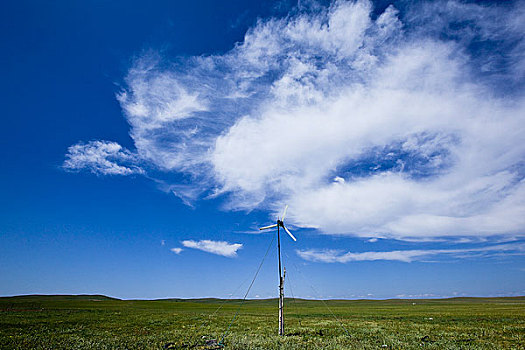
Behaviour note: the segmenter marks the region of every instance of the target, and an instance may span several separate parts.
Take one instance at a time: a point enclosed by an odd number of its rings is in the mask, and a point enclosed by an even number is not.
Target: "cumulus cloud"
[[[105,141],[91,141],[87,143],[80,143],[69,147],[63,167],[67,170],[74,171],[82,170],[86,169],[97,175],[120,175],[143,174],[143,169],[136,165],[138,161],[137,157],[129,151],[125,149],[117,143]]]
[[[183,249],[178,247],[173,248],[169,249],[174,253],[178,255],[179,254],[183,251]]]
[[[283,18],[261,19],[232,50],[221,55],[184,58],[171,62],[153,53],[137,58],[126,78],[127,88],[117,96],[131,129],[136,151],[119,150],[101,153],[81,144],[70,148],[64,168],[87,169],[96,173],[134,173],[146,170],[189,176],[191,183],[165,185],[188,204],[205,196],[226,196],[226,209],[241,210],[258,208],[273,211],[290,204],[289,222],[298,226],[316,228],[320,233],[409,240],[451,236],[523,235],[525,228],[525,144],[524,53],[525,13],[522,1],[497,7],[451,1],[404,3],[401,11],[392,6],[375,15],[371,1],[335,1],[330,7],[298,12]],[[116,148],[118,144],[96,141]]]
[[[237,251],[243,247],[243,244],[237,243],[231,243],[224,241],[202,240],[198,241],[190,240],[185,240],[181,242],[184,247],[196,249],[201,250],[206,252],[223,256],[228,257],[237,257]]]
[[[339,250],[320,250],[316,249],[304,250],[296,250],[297,254],[306,261],[332,263],[345,263],[355,261],[371,261],[382,260],[408,262],[418,261],[439,256],[445,256],[457,258],[480,257],[491,257],[499,255],[502,253],[520,255],[525,255],[525,244],[520,243],[518,244],[507,244],[488,246],[480,248],[460,249],[444,249],[422,250],[406,250],[384,251],[354,252],[346,252]]]

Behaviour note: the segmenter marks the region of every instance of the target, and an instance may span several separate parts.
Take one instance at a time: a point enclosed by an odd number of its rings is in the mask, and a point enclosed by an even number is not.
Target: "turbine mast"
[[[279,334],[280,336],[284,335],[284,277],[282,273],[281,261],[280,238],[280,231],[279,226],[281,226],[280,219],[277,222],[277,232],[278,250],[279,284]]]
[[[281,226],[284,230],[290,237],[294,242],[296,239],[292,233],[288,229],[284,224],[284,220],[288,206],[286,205],[283,213],[282,218],[277,218],[277,223],[271,225],[259,228],[259,230],[264,230],[273,228],[277,227],[278,264],[279,272],[279,330],[278,334],[283,337],[284,333],[284,283],[286,271],[287,270],[282,268],[281,259],[280,236],[280,228]]]

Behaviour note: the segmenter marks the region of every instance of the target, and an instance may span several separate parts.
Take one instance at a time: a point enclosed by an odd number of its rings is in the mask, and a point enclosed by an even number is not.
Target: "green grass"
[[[277,300],[246,301],[224,341],[226,349],[525,349],[525,297],[510,298],[462,298],[435,300],[327,301],[327,305],[347,329],[348,335],[322,301],[286,300],[285,319],[286,337],[277,337]],[[237,309],[240,300],[224,301],[215,299],[135,301],[120,300],[100,296],[20,296],[0,299],[0,349],[164,349],[168,343],[172,349],[207,349],[206,341],[213,339],[220,340]]]

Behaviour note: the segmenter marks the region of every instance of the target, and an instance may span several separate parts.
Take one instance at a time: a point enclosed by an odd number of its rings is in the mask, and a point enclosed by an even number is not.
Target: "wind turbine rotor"
[[[297,241],[297,240],[293,235],[284,225],[284,223],[282,226],[288,235],[295,241]]]
[[[284,221],[284,217],[285,218],[288,207],[288,205],[286,205],[283,212],[281,220]]]
[[[283,214],[281,219],[278,218],[276,224],[274,224],[259,228],[259,230],[264,230],[273,228],[281,226],[286,232],[293,240],[293,241],[297,241],[297,240],[294,236],[288,229],[288,228],[284,226],[284,222],[283,221],[286,215],[287,209],[288,209],[288,205],[286,205],[284,209]]]
[[[279,225],[276,224],[272,224],[274,225],[271,225],[259,228],[259,230],[264,230],[276,227]]]

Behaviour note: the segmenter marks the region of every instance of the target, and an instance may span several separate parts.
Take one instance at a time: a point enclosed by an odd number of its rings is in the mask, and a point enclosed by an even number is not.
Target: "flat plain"
[[[277,299],[248,300],[239,308],[242,300],[199,299],[185,300],[175,299],[144,301],[140,300],[120,300],[97,295],[79,296],[24,296],[0,298],[0,348],[5,349],[210,349],[215,348],[236,349],[525,349],[525,297],[497,298],[465,298],[413,300],[333,300],[329,301],[286,299],[285,320],[286,337],[277,336]],[[238,310],[235,320],[231,322]]]

